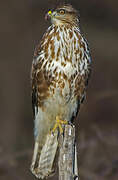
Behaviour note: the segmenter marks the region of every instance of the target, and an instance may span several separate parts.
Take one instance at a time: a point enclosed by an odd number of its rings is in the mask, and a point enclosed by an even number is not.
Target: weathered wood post
[[[77,151],[75,141],[75,126],[73,125],[65,125],[64,135],[60,135],[60,143],[59,143],[60,145],[59,150],[60,148],[59,157],[59,180],[78,180],[78,174],[77,157]]]

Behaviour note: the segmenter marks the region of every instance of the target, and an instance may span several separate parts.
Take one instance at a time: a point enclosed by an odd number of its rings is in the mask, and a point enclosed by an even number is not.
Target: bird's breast
[[[50,73],[58,79],[62,78],[63,76],[63,74],[69,78],[74,74],[75,74],[75,71],[78,71],[78,61],[80,54],[79,49],[80,51],[80,49],[77,36],[76,35],[72,29],[70,29],[63,27],[55,27],[50,31],[46,37],[42,47],[43,47],[42,53],[43,55],[43,59],[44,61],[42,66],[46,71]]]

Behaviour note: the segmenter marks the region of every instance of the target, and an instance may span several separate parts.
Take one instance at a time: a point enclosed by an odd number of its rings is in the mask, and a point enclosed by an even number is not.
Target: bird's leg
[[[63,130],[62,125],[68,124],[69,123],[65,120],[60,120],[62,119],[58,116],[56,116],[56,122],[52,130],[52,132],[53,134],[58,127],[61,134],[62,132],[63,134]]]

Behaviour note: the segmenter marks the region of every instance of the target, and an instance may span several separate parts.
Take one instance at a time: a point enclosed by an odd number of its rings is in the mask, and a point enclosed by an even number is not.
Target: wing
[[[35,51],[34,53],[33,64],[32,62],[31,76],[32,92],[32,105],[34,117],[35,118],[38,111],[38,107],[42,108],[44,100],[47,98],[48,94],[48,88],[50,84],[49,77],[48,78],[48,73],[46,73],[45,69],[42,68],[42,65],[44,61],[44,59],[40,58],[40,53],[39,55],[40,50],[40,46],[38,46]],[[37,62],[37,58],[39,59]]]
[[[38,107],[42,108],[43,104],[45,100],[48,97],[49,93],[48,91],[50,86],[51,84],[52,86],[52,82],[53,78],[50,73],[51,72],[46,71],[47,59],[46,59],[48,55],[47,50],[48,47],[50,42],[50,38],[54,35],[49,35],[51,30],[52,30],[52,26],[50,26],[46,32],[43,36],[43,37],[40,43],[36,48],[34,52],[33,62],[32,64],[31,75],[32,93],[32,103],[33,113],[35,117],[37,112]],[[43,58],[42,56],[43,53]]]
[[[38,110],[37,94],[37,90],[36,77],[36,70],[34,66],[35,65],[32,65],[32,69],[31,72],[32,76],[31,77],[32,91],[32,107],[33,113],[34,119],[36,115]]]
[[[53,173],[52,172],[54,162],[58,144],[57,137],[57,132],[53,135],[49,133],[47,126],[48,126],[48,123],[46,123],[46,117],[48,117],[48,112],[46,115],[45,111],[44,102],[49,96],[49,88],[51,84],[52,79],[46,71],[44,66],[41,66],[45,64],[45,62],[44,64],[45,59],[40,58],[40,47],[39,47],[35,50],[31,73],[32,93],[32,105],[35,123],[34,133],[35,137],[35,144],[34,151],[31,168],[32,173],[38,178],[43,178],[48,176]],[[38,58],[38,62],[37,60]]]
[[[77,97],[77,110],[75,114],[73,114],[71,121],[72,122],[74,121],[75,117],[77,117],[80,107],[80,106],[83,102],[86,96],[86,91],[88,84],[89,79],[91,74],[91,57],[88,44],[85,38],[82,38],[80,42],[80,50],[79,48],[80,55],[78,61],[80,61],[79,66],[79,70],[76,77],[75,84],[74,96]]]
[[[87,40],[83,37],[82,38],[80,42],[80,58],[81,64],[80,62],[81,69],[79,66],[79,72],[77,80],[78,78],[78,89],[79,87],[78,93],[80,101],[80,103],[82,103],[84,99],[86,94],[86,90],[88,85],[88,83],[91,73],[91,57],[89,47]]]

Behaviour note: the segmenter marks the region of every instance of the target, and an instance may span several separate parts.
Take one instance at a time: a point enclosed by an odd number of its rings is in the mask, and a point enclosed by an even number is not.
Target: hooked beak
[[[48,12],[45,16],[45,20],[49,20],[50,19],[52,15],[52,11],[48,11]]]

